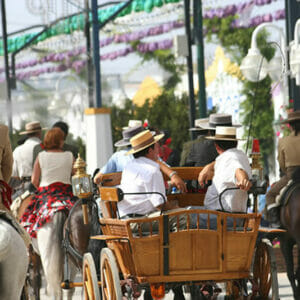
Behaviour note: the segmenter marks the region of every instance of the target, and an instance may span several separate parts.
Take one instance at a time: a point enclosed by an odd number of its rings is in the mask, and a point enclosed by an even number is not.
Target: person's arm
[[[5,134],[5,143],[3,152],[2,156],[1,167],[2,175],[5,182],[9,182],[9,180],[12,174],[13,160],[13,156],[12,152],[11,145],[8,134],[8,128],[7,131]]]
[[[94,183],[96,184],[100,184],[102,175],[104,174],[100,172],[98,172],[96,176],[94,178]]]
[[[33,154],[32,167],[34,167],[34,164],[39,153],[40,152],[43,150],[40,144],[38,144],[34,146],[33,150]]]
[[[202,186],[203,186],[208,183],[208,180],[211,180],[213,178],[214,172],[215,161],[214,161],[209,164],[205,166],[199,174],[198,179],[199,184]]]
[[[240,188],[242,190],[247,191],[251,188],[252,184],[249,179],[248,175],[243,169],[239,168],[237,170],[236,168],[235,174],[236,182],[236,186]]]
[[[184,182],[177,173],[176,173],[169,167],[164,163],[158,160],[157,159],[157,163],[160,165],[160,169],[162,173],[163,173],[170,178],[171,184],[172,186],[176,186],[177,189],[184,193],[188,191]]]
[[[277,157],[279,164],[281,170],[285,173],[286,173],[285,158],[283,146],[284,142],[283,139],[279,139],[278,144],[278,157]]]
[[[37,188],[39,187],[39,183],[40,179],[41,171],[38,157],[37,157],[34,164],[33,172],[31,177],[31,181],[33,185]]]
[[[101,183],[101,179],[102,175],[108,173],[112,173],[117,172],[117,165],[116,161],[117,157],[116,158],[117,154],[115,152],[109,159],[105,165],[104,165],[96,175],[94,178],[94,182],[95,184],[99,184]]]

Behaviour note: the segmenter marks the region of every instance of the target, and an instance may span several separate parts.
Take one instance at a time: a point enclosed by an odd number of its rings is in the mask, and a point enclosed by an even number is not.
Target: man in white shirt
[[[117,204],[120,218],[145,216],[162,209],[167,210],[174,208],[175,207],[166,201],[165,187],[163,177],[159,165],[156,161],[159,153],[159,146],[157,143],[163,136],[163,134],[153,136],[149,130],[145,130],[131,138],[130,141],[132,148],[127,154],[133,154],[134,158],[133,160],[127,163],[122,173],[121,186],[124,193],[132,193],[155,192],[160,194],[125,195],[123,200]]]
[[[39,122],[36,121],[25,124],[25,131],[21,132],[20,131],[20,135],[27,135],[28,137],[25,142],[21,145],[15,148],[13,152],[14,163],[13,164],[12,178],[15,186],[16,181],[19,185],[17,188],[17,193],[12,197],[15,198],[21,194],[26,190],[27,190],[29,186],[31,181],[31,177],[33,169],[33,148],[37,145],[41,143],[42,133],[42,128]]]
[[[250,181],[251,175],[251,169],[247,155],[237,148],[236,127],[217,127],[215,136],[207,137],[207,139],[211,139],[215,141],[215,146],[219,155],[214,162],[206,166],[200,173],[198,179],[199,183],[202,185],[210,179],[213,173],[212,185],[208,189],[205,197],[204,204],[206,209],[216,210],[222,208],[219,202],[219,195],[227,188],[237,187],[240,189],[226,191],[222,196],[222,203],[224,210],[232,212],[246,212],[247,200],[248,197],[247,192],[252,185]]]
[[[163,177],[157,160],[159,152],[159,146],[157,142],[165,135],[162,134],[153,136],[149,129],[139,133],[130,139],[132,149],[126,154],[133,154],[134,159],[127,163],[122,173],[121,187],[124,193],[132,193],[155,192],[160,194],[151,194],[125,195],[123,200],[118,203],[118,209],[120,218],[132,218],[148,216],[149,217],[159,215],[162,208],[164,211],[176,208],[178,207],[166,200],[165,187]],[[181,286],[173,287],[174,299],[181,300],[185,300]],[[150,291],[147,288],[144,294],[144,299],[152,299]],[[143,223],[141,227],[141,231],[149,231],[149,223]],[[186,222],[186,217],[179,217],[180,226],[185,226]],[[169,218],[169,225],[176,224],[178,218]],[[152,230],[155,231],[159,228],[157,222],[152,222]],[[137,224],[132,224],[131,228],[133,232],[138,230]]]

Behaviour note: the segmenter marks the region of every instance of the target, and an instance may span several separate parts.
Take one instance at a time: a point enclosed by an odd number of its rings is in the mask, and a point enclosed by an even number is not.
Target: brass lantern
[[[82,200],[82,204],[83,214],[84,224],[88,224],[87,202],[87,198],[89,198],[92,194],[92,182],[91,177],[88,173],[87,175],[85,169],[86,165],[85,161],[80,157],[80,154],[78,154],[78,157],[74,163],[75,175],[72,176],[72,186],[73,194]]]
[[[252,148],[252,152],[250,155],[251,159],[252,157],[252,162],[251,166],[252,170],[252,174],[255,179],[258,180],[262,181],[263,179],[263,169],[260,162],[261,158],[260,148],[258,139],[253,139]]]

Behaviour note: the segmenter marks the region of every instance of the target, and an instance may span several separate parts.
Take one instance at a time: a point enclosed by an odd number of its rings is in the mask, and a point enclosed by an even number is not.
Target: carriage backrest
[[[100,181],[100,185],[99,189],[101,194],[101,189],[104,196],[106,200],[101,202],[102,213],[104,217],[111,218],[117,218],[117,201],[115,200],[117,196],[115,191],[107,189],[102,190],[105,187],[111,187],[119,185],[121,180],[122,172],[117,172],[115,173],[102,174]],[[194,206],[202,206],[204,201],[205,190],[195,193],[190,192],[183,194],[171,194],[167,195],[168,201],[177,201],[179,206],[179,207]],[[199,174],[203,168],[201,167],[173,167],[172,170],[177,172],[178,175],[184,180],[197,180]],[[163,178],[167,181],[169,179],[165,174]],[[102,197],[102,195],[100,199],[104,200]]]

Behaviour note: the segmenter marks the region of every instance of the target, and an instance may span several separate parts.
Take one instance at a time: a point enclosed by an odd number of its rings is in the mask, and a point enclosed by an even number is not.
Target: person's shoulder
[[[5,145],[7,143],[8,131],[8,127],[6,125],[0,124],[0,143],[1,145]]]
[[[34,146],[33,151],[35,152],[39,152],[43,150],[43,149],[40,143],[35,145]]]
[[[7,134],[8,132],[8,127],[6,125],[2,124],[0,124],[0,133],[3,134]]]
[[[125,170],[134,170],[134,172],[142,174],[146,174],[149,176],[159,170],[159,164],[158,164],[154,161],[151,160],[144,157],[138,157],[140,158],[136,158],[128,162],[125,168],[127,169]]]

